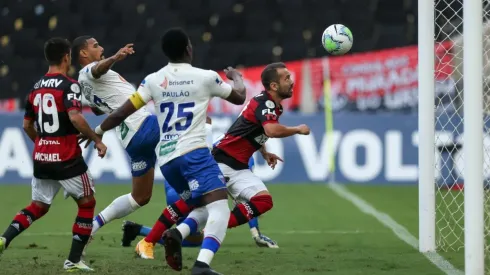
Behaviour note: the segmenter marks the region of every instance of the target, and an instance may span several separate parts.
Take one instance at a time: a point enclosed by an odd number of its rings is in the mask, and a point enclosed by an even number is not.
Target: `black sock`
[[[6,247],[8,247],[8,246],[12,240],[16,237],[24,230],[23,226],[18,223],[12,223],[12,224],[8,226],[8,227],[2,236],[3,237],[6,239]]]
[[[207,268],[211,267],[209,265],[203,262],[199,261],[196,260],[195,264],[193,265],[197,267]]]
[[[68,258],[68,260],[74,263],[76,263],[80,262],[82,256],[83,250],[86,244],[86,242],[81,241],[73,239],[72,242],[72,244]]]

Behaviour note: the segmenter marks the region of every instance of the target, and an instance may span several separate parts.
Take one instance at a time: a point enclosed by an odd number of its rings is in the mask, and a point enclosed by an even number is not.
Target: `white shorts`
[[[254,196],[258,193],[264,191],[269,191],[265,185],[260,178],[255,175],[250,169],[236,170],[222,163],[217,163],[224,176],[228,179],[227,184],[228,193],[236,200],[243,201],[248,201]]]
[[[69,179],[63,180],[56,180],[32,178],[32,200],[39,201],[50,205],[61,187],[63,187],[64,191],[64,195],[65,199],[69,196],[73,197],[77,199],[88,196],[94,193],[95,189],[92,177],[89,171],[86,172],[81,175]]]

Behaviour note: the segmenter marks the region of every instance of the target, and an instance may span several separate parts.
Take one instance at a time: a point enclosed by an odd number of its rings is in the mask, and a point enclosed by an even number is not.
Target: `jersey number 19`
[[[42,95],[39,92],[35,97],[33,103],[34,106],[38,106],[38,124],[41,132],[50,133],[50,134],[54,133],[59,130],[59,126],[58,112],[55,99],[53,95],[49,93],[46,93]],[[52,123],[47,122],[47,121],[43,123],[43,119],[44,115],[48,116],[52,116]]]

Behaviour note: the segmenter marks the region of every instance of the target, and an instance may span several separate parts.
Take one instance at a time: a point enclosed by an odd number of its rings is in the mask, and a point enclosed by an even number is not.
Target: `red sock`
[[[32,203],[24,209],[19,212],[14,218],[14,222],[17,222],[23,229],[24,230],[28,228],[33,222],[43,216],[47,211],[36,204]]]
[[[263,214],[268,211],[273,207],[273,203],[271,195],[260,195],[252,197],[250,201],[246,203],[239,204],[231,211],[228,226],[228,228],[233,228],[246,223],[250,220]]]
[[[78,213],[72,228],[72,232],[73,236],[72,240],[72,244],[68,258],[71,262],[76,263],[80,261],[83,250],[89,239],[91,234],[92,229],[92,225],[95,209],[96,201],[94,199],[86,203],[78,206]]]
[[[190,212],[190,208],[185,202],[185,201],[181,199],[173,204],[169,205],[165,208],[163,212],[152,228],[152,229],[149,233],[145,238],[145,242],[150,242],[154,244],[158,242],[162,237],[163,233],[174,225],[180,217],[184,217]]]
[[[72,229],[73,233],[73,236],[78,235],[82,241],[88,241],[92,230],[92,226],[95,208],[96,203],[95,198],[94,200],[78,206],[78,213],[74,224]]]

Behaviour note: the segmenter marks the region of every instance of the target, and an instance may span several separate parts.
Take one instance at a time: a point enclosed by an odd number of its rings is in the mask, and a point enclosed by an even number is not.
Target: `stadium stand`
[[[104,47],[107,54],[111,54],[126,43],[134,42],[137,55],[118,65],[116,69],[132,83],[138,83],[144,75],[161,67],[166,62],[157,42],[160,34],[166,28],[173,26],[182,26],[188,31],[195,46],[195,66],[218,70],[228,65],[240,66],[254,66],[277,60],[285,61],[325,55],[319,39],[326,25],[341,22],[348,25],[355,35],[353,53],[357,52],[416,44],[416,0],[395,1],[389,0],[245,0],[170,0],[166,1],[154,0],[54,0],[48,1],[26,0],[5,0],[0,2],[0,98],[23,98],[37,78],[45,69],[42,53],[43,41],[49,37],[60,36],[72,39],[79,35],[88,34],[95,36]],[[223,51],[227,53],[226,58],[222,58]],[[76,77],[75,67],[71,72]]]

